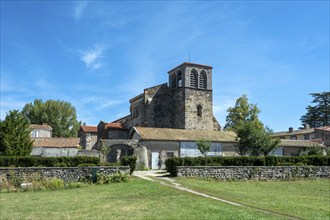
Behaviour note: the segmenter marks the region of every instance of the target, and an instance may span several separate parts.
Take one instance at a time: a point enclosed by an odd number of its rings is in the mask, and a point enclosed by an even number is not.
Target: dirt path
[[[217,197],[196,191],[185,187],[181,186],[181,184],[177,183],[174,178],[172,178],[168,177],[168,172],[167,174],[165,170],[153,170],[149,171],[135,171],[132,175],[149,181],[156,182],[160,184],[175,188],[179,190],[188,192],[197,195],[215,200],[232,205],[240,207],[244,207],[253,209],[260,212],[283,218],[295,220],[300,219],[295,217],[294,217],[274,212],[242,204],[230,201]]]

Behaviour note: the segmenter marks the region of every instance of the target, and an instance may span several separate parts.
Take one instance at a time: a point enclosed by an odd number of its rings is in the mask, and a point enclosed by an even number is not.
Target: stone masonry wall
[[[237,179],[241,180],[252,179],[271,180],[278,179],[303,178],[311,177],[318,178],[330,178],[330,166],[314,166],[316,167],[308,166],[244,166],[231,166],[226,167],[222,166],[207,166],[209,167],[201,166],[192,167],[184,166],[177,166],[177,176],[186,177],[214,178],[224,180]]]
[[[63,179],[65,181],[77,181],[80,179],[87,177],[92,177],[92,169],[96,169],[98,173],[102,174],[111,175],[118,172],[123,173],[129,174],[129,167],[62,167],[64,168],[56,167],[46,167],[42,168],[38,167],[28,168],[0,168],[0,181],[3,177],[8,178],[14,174],[16,176],[20,176],[24,175],[29,176],[34,174],[38,174],[44,178],[50,178],[54,177]]]

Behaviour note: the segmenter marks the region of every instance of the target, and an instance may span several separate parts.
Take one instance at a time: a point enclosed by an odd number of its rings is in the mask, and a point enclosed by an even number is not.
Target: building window
[[[304,140],[310,140],[310,139],[309,135],[304,135]]]
[[[173,158],[174,156],[174,152],[166,152],[166,157],[169,158]]]
[[[202,107],[203,106],[199,105],[197,107],[197,116],[202,117]]]
[[[32,133],[32,137],[34,138],[38,138],[39,136],[39,131],[35,130],[33,130]]]
[[[181,88],[182,86],[182,74],[180,70],[179,71],[177,75],[178,79],[178,88]]]
[[[194,70],[192,70],[190,76],[190,86],[196,88],[197,86],[197,72]]]
[[[174,73],[172,76],[172,88],[176,88],[176,76]]]
[[[203,70],[200,74],[199,79],[199,88],[201,88],[206,89],[207,85],[206,74]]]
[[[290,139],[293,140],[297,140],[297,136],[291,136]]]

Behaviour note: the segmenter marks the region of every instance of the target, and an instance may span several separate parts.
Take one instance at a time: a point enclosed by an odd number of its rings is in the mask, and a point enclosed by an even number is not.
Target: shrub
[[[81,163],[83,164],[80,164],[76,167],[92,167],[97,166],[95,164],[91,163]]]
[[[209,157],[206,163],[210,166],[301,166],[305,165],[310,166],[330,166],[330,156],[293,156],[279,157],[271,156],[259,157],[237,156],[235,157]],[[167,173],[168,171],[172,176],[176,176],[176,166],[204,166],[205,164],[203,157],[190,158],[187,157],[183,158],[170,158],[165,161]]]
[[[112,175],[98,174],[97,175],[97,184],[107,184],[112,183],[127,182],[129,180],[129,176],[127,174],[121,173],[116,173]]]
[[[79,156],[73,157],[35,157],[31,156],[25,157],[11,157],[1,156],[0,159],[0,167],[12,167],[10,166],[17,167],[52,167],[56,166],[60,164],[63,168],[64,164],[68,167],[75,167],[82,163],[96,164],[96,165],[100,163],[100,159],[96,157]]]
[[[125,166],[129,166],[130,168],[130,176],[133,173],[136,167],[136,163],[137,157],[135,156],[126,156],[122,158],[121,161],[121,165]]]
[[[67,167],[67,164],[63,162],[58,163],[54,164],[54,167]]]

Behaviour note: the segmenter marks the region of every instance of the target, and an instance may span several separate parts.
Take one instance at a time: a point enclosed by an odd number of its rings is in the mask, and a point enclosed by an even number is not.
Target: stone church
[[[136,126],[143,127],[166,128],[197,130],[221,130],[220,126],[213,114],[212,75],[212,67],[210,66],[184,62],[168,72],[169,82],[160,85],[145,89],[143,93],[135,97],[130,100],[130,115],[117,121],[123,124],[128,128]]]
[[[114,162],[118,160],[124,155],[136,154],[138,158],[138,163],[150,168],[155,169],[164,168],[166,158],[176,156],[201,156],[196,144],[196,139],[204,138],[212,141],[212,148],[209,154],[210,156],[229,155],[234,155],[233,145],[236,135],[232,132],[227,132],[221,131],[221,127],[213,114],[212,73],[212,66],[185,62],[168,71],[168,83],[167,83],[144,89],[144,92],[129,100],[130,104],[130,115],[109,123],[101,121],[97,127],[86,126],[82,126],[80,133],[81,143],[94,149],[99,149],[105,146],[112,148],[107,160]],[[94,131],[94,133],[88,131],[88,127]],[[97,140],[93,144],[90,140]]]

